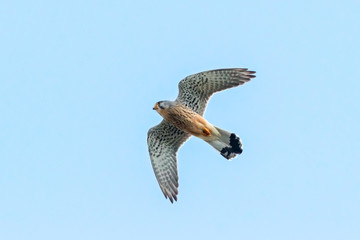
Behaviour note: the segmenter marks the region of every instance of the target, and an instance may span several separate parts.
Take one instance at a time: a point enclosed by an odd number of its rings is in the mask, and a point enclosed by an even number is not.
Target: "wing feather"
[[[207,103],[211,96],[215,93],[223,90],[241,85],[249,81],[255,77],[255,71],[248,71],[247,68],[230,68],[228,69],[221,69],[206,71],[191,75],[180,81],[178,86],[179,90],[178,96],[176,100],[198,113],[198,114],[203,115],[205,111]]]
[[[165,119],[162,122],[149,130],[147,140],[149,153],[153,169],[158,182],[163,193],[166,198],[169,198],[172,204],[174,200],[177,201],[178,187],[179,186],[178,182],[177,159],[177,152],[180,147],[190,136],[190,134],[186,133],[169,123]]]

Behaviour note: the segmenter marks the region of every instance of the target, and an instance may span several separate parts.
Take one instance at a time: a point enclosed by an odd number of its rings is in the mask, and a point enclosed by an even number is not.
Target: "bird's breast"
[[[211,129],[214,127],[209,123],[201,116],[195,112],[189,109],[184,106],[174,106],[165,111],[162,115],[164,118],[178,128],[195,136],[199,137],[210,136],[211,134]]]

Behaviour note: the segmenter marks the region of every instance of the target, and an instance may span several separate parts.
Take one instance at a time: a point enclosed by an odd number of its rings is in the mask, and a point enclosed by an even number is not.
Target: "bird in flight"
[[[149,153],[153,169],[158,182],[165,198],[169,198],[170,202],[177,201],[178,187],[177,152],[181,145],[191,136],[199,137],[216,149],[224,157],[228,160],[243,152],[241,139],[235,134],[219,128],[213,125],[203,118],[207,103],[212,95],[217,92],[244,84],[254,78],[255,71],[248,71],[247,68],[231,68],[227,69],[219,69],[202,72],[188,76],[178,83],[179,93],[176,101],[160,101],[156,103],[153,109],[157,111],[163,118],[161,123],[149,129],[147,139]]]

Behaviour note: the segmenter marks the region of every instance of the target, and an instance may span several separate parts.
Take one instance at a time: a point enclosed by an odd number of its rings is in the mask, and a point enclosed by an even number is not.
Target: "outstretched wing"
[[[147,139],[149,152],[153,169],[158,182],[163,193],[166,198],[170,197],[169,198],[173,204],[173,200],[177,201],[178,187],[177,156],[177,152],[180,147],[190,136],[190,134],[186,133],[172,125],[165,120],[162,121],[162,122],[149,130]]]
[[[198,113],[198,114],[203,115],[206,108],[207,103],[211,96],[216,92],[241,85],[255,77],[255,71],[248,71],[247,68],[233,68],[229,69],[221,69],[206,71],[191,75],[180,81],[178,86],[179,90],[179,94],[176,100],[186,106]]]

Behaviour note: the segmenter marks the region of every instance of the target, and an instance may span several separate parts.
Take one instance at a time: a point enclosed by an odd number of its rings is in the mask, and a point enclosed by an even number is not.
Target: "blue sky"
[[[360,55],[359,1],[353,1],[45,1],[1,1],[0,6],[0,111],[0,239],[277,239],[358,239],[360,235],[360,129],[359,125]],[[154,176],[147,150],[146,135],[149,128],[160,122],[161,117],[151,109],[157,100],[176,99],[178,82],[187,75],[206,70],[227,67],[246,67],[257,72],[257,78],[240,87],[216,94],[211,100],[205,116],[211,123],[238,134],[243,139],[244,153],[229,163],[202,140],[191,138],[178,153],[180,185],[178,203],[172,204],[164,198]]]

